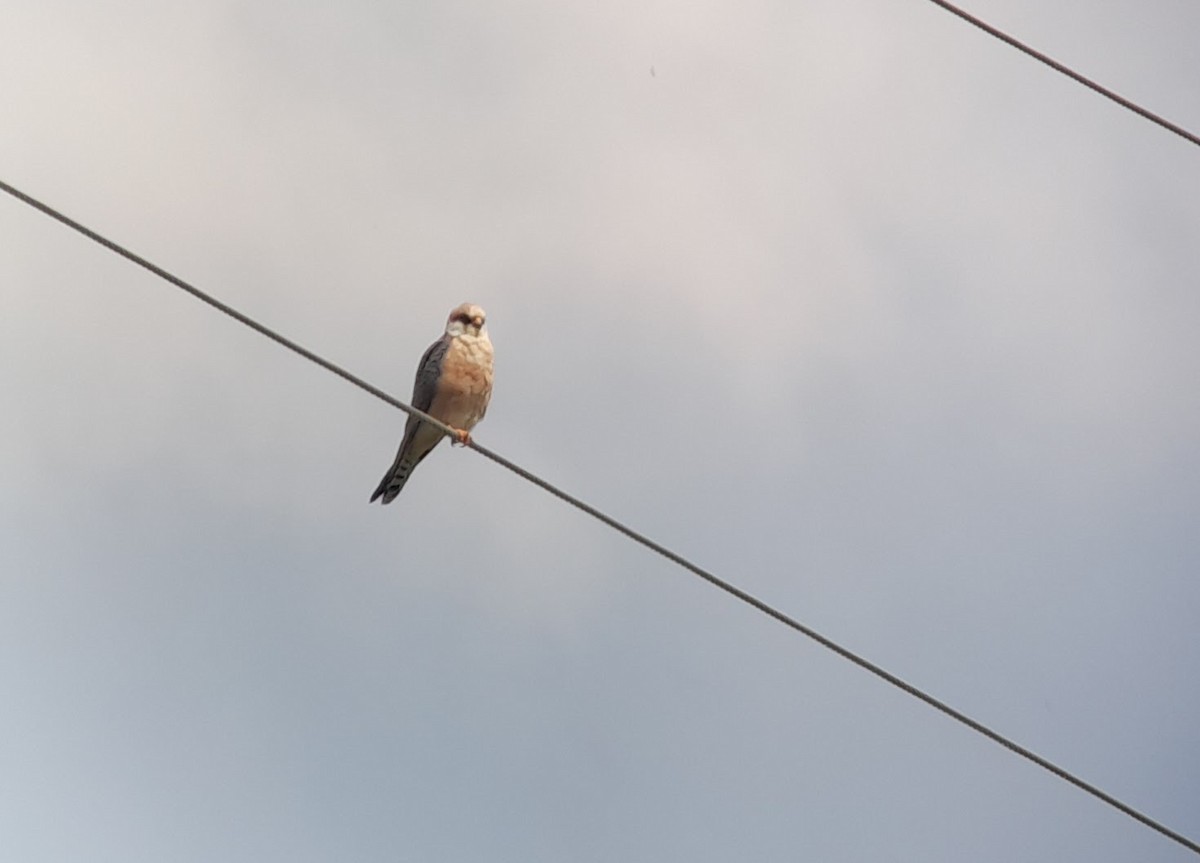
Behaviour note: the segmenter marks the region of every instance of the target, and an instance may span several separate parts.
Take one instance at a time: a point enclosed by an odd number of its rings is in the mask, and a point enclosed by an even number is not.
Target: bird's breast
[[[436,395],[430,407],[430,414],[456,428],[469,429],[483,417],[491,394],[493,370],[493,351],[490,341],[485,336],[472,338],[455,337],[444,357]]]

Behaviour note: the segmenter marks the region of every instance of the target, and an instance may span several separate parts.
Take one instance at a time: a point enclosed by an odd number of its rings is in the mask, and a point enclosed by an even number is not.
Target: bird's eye
[[[465,325],[471,325],[471,317],[464,313],[460,313],[454,318],[459,322]]]

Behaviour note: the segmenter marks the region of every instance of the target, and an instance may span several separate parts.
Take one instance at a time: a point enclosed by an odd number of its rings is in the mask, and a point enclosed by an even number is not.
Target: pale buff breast
[[[486,411],[492,390],[493,364],[493,349],[489,338],[484,333],[477,337],[463,334],[454,337],[444,356],[437,392],[428,412],[434,417],[455,428],[469,430],[482,419]]]

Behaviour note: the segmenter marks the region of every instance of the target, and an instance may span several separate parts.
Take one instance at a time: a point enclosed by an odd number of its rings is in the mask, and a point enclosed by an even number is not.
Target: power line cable
[[[929,0],[934,4],[1044,64],[1125,108],[1183,138],[1193,144],[1200,146],[1200,137],[1178,125],[1154,113],[1079,73],[960,8],[944,0]]]
[[[1129,805],[977,721],[745,591],[733,585],[648,537],[471,439],[466,446],[661,556],[935,709],[1199,855],[1200,845]],[[44,203],[0,180],[1,190],[181,289],[225,314],[396,408],[429,423],[448,436],[455,434],[449,426],[399,400],[348,371],[271,329],[115,242],[110,240]]]

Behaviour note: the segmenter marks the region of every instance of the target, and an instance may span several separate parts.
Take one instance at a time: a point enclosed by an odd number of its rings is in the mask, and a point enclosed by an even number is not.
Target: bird
[[[470,430],[484,417],[491,397],[493,377],[493,349],[486,327],[486,314],[482,308],[472,303],[462,303],[450,312],[443,335],[426,350],[419,363],[413,389],[412,406],[443,422],[454,430],[452,442],[464,446],[470,443]],[[434,449],[444,436],[443,432],[414,416],[409,416],[395,460],[370,498],[371,503],[380,498],[383,505],[392,502],[403,488],[414,468]]]

